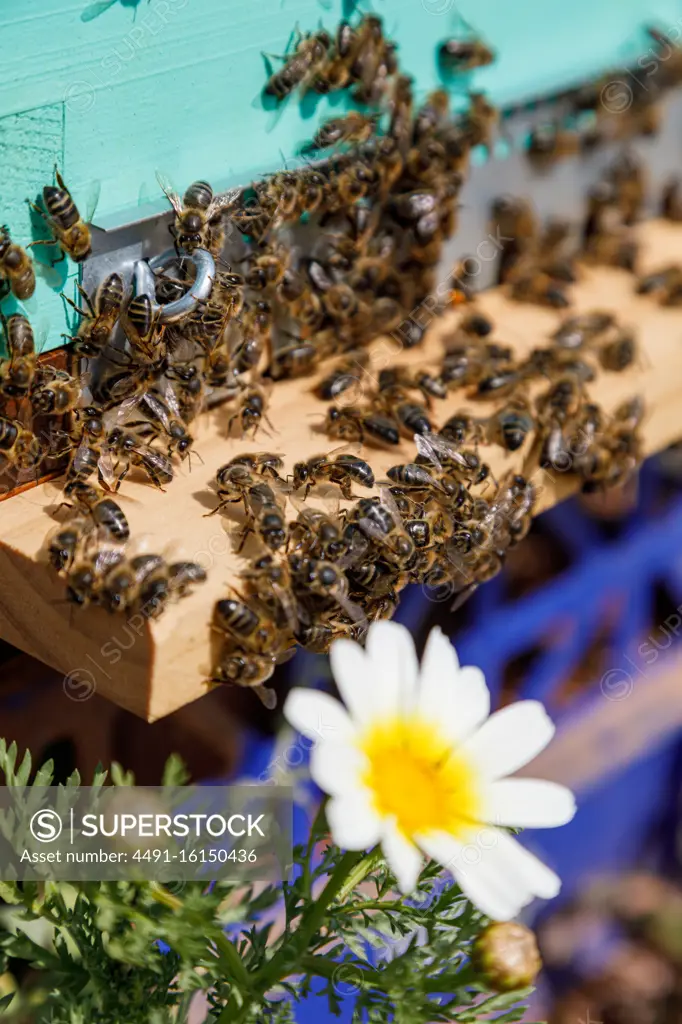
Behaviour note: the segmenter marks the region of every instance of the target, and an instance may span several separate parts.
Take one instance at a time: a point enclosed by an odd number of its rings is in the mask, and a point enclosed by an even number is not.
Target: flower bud
[[[532,985],[542,966],[542,962],[534,934],[528,927],[515,922],[493,923],[483,930],[474,943],[472,959],[476,967],[480,970],[489,986],[496,992],[506,992]]]

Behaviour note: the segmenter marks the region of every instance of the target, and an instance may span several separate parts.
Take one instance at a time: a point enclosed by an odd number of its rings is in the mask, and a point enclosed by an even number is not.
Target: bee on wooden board
[[[55,262],[59,262],[68,255],[75,262],[79,263],[90,257],[92,250],[92,238],[89,225],[99,196],[99,185],[91,200],[89,209],[84,220],[56,166],[55,167],[56,185],[44,186],[42,194],[45,211],[31,201],[27,200],[32,209],[45,221],[53,236],[51,241],[39,240],[29,243],[29,247],[58,244],[62,251],[62,256]]]
[[[64,489],[64,494],[79,511],[90,515],[95,525],[105,531],[112,540],[119,542],[126,542],[130,536],[130,528],[126,517],[120,506],[111,498],[104,495],[101,489],[80,478],[69,480]],[[68,501],[64,503],[71,507]]]
[[[360,486],[370,488],[374,486],[374,474],[368,463],[348,451],[345,447],[312,457],[306,461],[297,462],[293,467],[292,486],[296,489],[306,486],[304,498],[317,483],[324,480],[338,484],[344,497],[348,500],[353,500],[352,486],[353,482]]]

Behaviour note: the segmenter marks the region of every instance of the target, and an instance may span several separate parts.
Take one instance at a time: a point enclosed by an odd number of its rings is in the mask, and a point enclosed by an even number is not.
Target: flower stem
[[[313,963],[317,974],[324,970],[323,964],[314,962],[319,958],[306,955],[312,938],[321,928],[329,906],[336,900],[342,902],[365,877],[382,861],[381,851],[377,848],[367,855],[356,852],[346,852],[341,858],[322,891],[310,909],[303,917],[299,926],[290,939],[260,971],[249,974],[233,944],[223,934],[222,941],[217,940],[220,956],[229,974],[235,978],[235,988],[222,1011],[216,1019],[216,1024],[241,1024],[252,1008],[274,984],[304,967],[312,969]]]
[[[383,855],[380,847],[376,847],[368,854],[360,860],[350,872],[346,881],[341,887],[336,895],[336,897],[339,903],[344,903],[353,891],[377,866],[383,862]]]

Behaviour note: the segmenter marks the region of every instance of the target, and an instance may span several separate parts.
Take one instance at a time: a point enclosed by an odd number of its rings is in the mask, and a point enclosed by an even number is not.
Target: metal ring
[[[159,304],[155,297],[155,281],[154,270],[161,268],[179,259],[178,253],[172,249],[150,259],[136,260],[133,273],[133,295],[147,294],[151,300],[153,312],[159,323],[164,324],[176,322],[185,318],[195,310],[199,303],[208,299],[211,293],[215,276],[215,261],[210,252],[198,247],[192,253],[182,254],[182,258],[186,259],[194,264],[196,275],[192,286],[181,298],[165,304]]]

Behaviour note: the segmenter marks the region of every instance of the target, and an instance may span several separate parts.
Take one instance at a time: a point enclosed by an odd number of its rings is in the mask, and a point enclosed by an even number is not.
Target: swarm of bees
[[[413,462],[394,464],[378,482],[369,464],[347,445],[294,464],[286,479],[281,456],[265,451],[236,456],[217,471],[217,513],[241,506],[246,514],[241,544],[252,534],[257,540],[257,554],[236,588],[216,606],[214,629],[221,642],[212,680],[254,686],[267,703],[273,696],[263,685],[297,645],[322,653],[339,637],[362,638],[370,621],[393,614],[404,586],[416,582],[441,596],[453,597],[453,610],[502,568],[507,552],[526,535],[545,473],[573,474],[585,492],[624,484],[642,460],[643,403],[638,397],[623,403],[609,417],[590,397],[586,387],[600,371],[621,372],[638,360],[638,347],[633,331],[604,310],[564,317],[547,344],[518,361],[509,348],[489,339],[496,326],[480,313],[466,311],[445,341],[442,365],[414,371],[403,366],[383,367],[372,388],[366,381],[364,405],[330,409],[324,425],[332,435],[382,445],[397,444],[402,436],[413,438],[418,449]],[[509,472],[498,482],[481,455],[481,447],[492,443],[511,453],[527,447],[523,473]],[[454,386],[472,403],[435,426],[435,408]],[[318,385],[318,396],[325,399],[359,369],[344,362]],[[302,504],[319,484],[339,489],[335,503],[327,493],[322,508]],[[474,403],[499,398],[493,413],[480,415]],[[295,518],[287,519],[287,500],[299,511]],[[358,496],[363,487],[376,493]]]
[[[496,326],[472,306],[473,288],[465,263],[455,269],[446,307],[465,307],[437,367],[384,367],[369,387],[367,345],[380,334],[393,333],[406,348],[421,343],[425,330],[410,314],[435,293],[444,242],[456,231],[459,200],[473,147],[492,145],[499,115],[483,93],[469,93],[468,108],[453,114],[446,90],[436,90],[419,107],[380,18],[372,14],[297,38],[279,68],[268,77],[263,93],[278,105],[295,93],[349,90],[355,102],[368,108],[326,121],[303,150],[326,160],[271,174],[246,188],[217,194],[206,181],[195,181],[180,195],[161,174],[158,180],[173,210],[171,258],[151,269],[150,286],[112,272],[95,287],[63,298],[79,319],[71,332],[72,372],[40,363],[31,323],[20,313],[2,319],[8,356],[0,361],[0,467],[36,477],[47,448],[28,425],[38,415],[54,426],[49,451],[66,459],[61,500],[69,515],[47,539],[46,554],[73,604],[154,617],[205,580],[205,570],[194,562],[139,550],[116,494],[131,471],[162,491],[172,483],[178,463],[194,457],[193,422],[211,401],[225,402],[229,434],[254,437],[268,421],[268,400],[274,381],[313,374],[333,356],[314,392],[327,404],[321,428],[343,447],[295,463],[285,478],[281,455],[260,450],[228,460],[216,474],[217,511],[244,510],[240,548],[257,548],[235,587],[214,608],[213,630],[218,643],[210,681],[254,687],[267,704],[273,699],[264,684],[298,645],[322,653],[339,636],[362,638],[370,620],[391,616],[407,582],[449,592],[457,606],[502,567],[507,551],[527,533],[539,490],[527,471],[495,477],[479,450],[494,443],[511,453],[531,444],[535,467],[557,467],[566,459],[585,490],[625,481],[641,459],[642,404],[632,400],[607,418],[585,390],[598,371],[621,372],[638,359],[636,337],[606,312],[567,318],[547,346],[518,361],[509,347],[491,339]],[[568,225],[555,221],[542,226],[526,201],[506,198],[496,201],[491,216],[506,241],[499,274],[514,298],[563,310],[570,302],[568,287],[579,276]],[[626,233],[642,206],[643,184],[638,166],[628,155],[608,171],[600,197],[591,197],[583,238],[583,257],[608,262],[614,208]],[[58,170],[35,210],[51,232],[53,245],[80,264],[93,252],[91,232]],[[0,231],[0,284],[20,301],[31,296],[36,280],[30,257],[3,227]],[[450,75],[491,64],[495,53],[474,35],[442,43],[438,61]],[[396,463],[379,482],[355,445],[391,449],[408,438],[418,446],[413,461]],[[436,406],[455,389],[465,389],[470,407],[441,422]],[[321,484],[339,494],[336,507],[314,508],[305,501]],[[211,260],[209,294],[192,298],[201,260]],[[474,406],[482,399],[498,403],[488,416]],[[169,317],[163,309],[184,300],[183,313]],[[17,417],[5,415],[10,400],[24,412]],[[361,380],[362,402],[348,397]],[[624,259],[625,236],[611,262]],[[668,209],[680,206],[671,184]],[[310,244],[297,244],[300,223]]]

